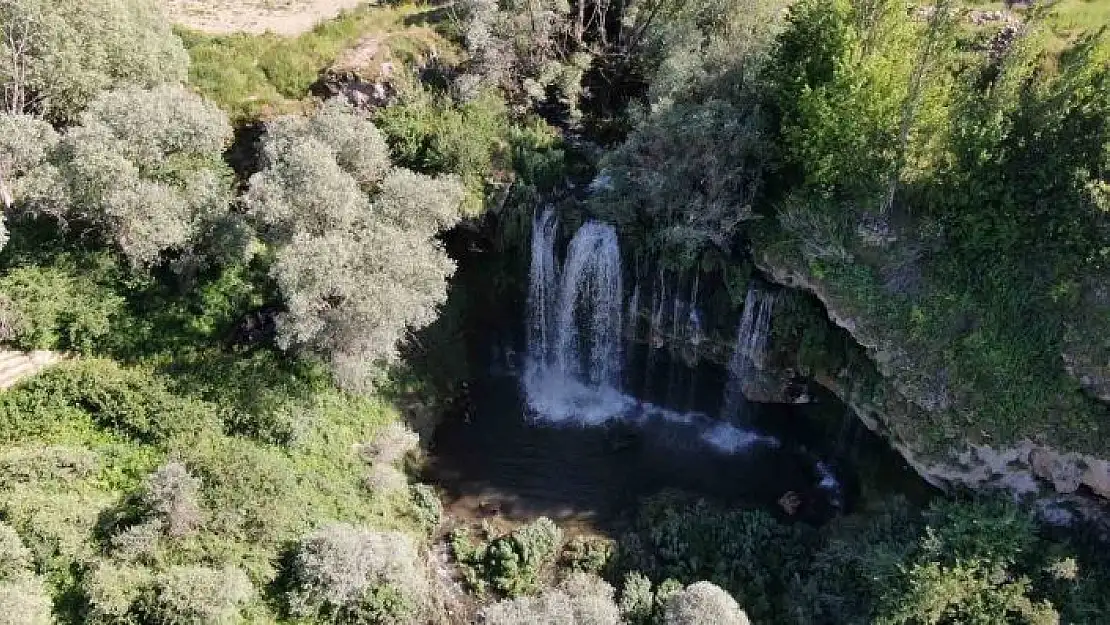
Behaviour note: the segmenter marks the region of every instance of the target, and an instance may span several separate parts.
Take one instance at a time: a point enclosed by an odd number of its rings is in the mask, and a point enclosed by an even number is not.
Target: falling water
[[[760,291],[753,286],[748,290],[738,332],[736,346],[729,364],[729,378],[726,388],[722,411],[722,418],[732,419],[738,416],[744,404],[743,386],[757,369],[762,369],[770,327],[771,315],[775,300],[774,295]]]
[[[699,281],[699,276],[695,273],[693,284],[689,300],[687,306],[688,313],[686,323],[686,339],[689,344],[695,347],[699,345],[704,339],[704,334],[702,326],[701,315],[697,305],[698,301]]]
[[[559,296],[557,324],[557,342],[556,362],[563,376],[587,381],[594,386],[619,387],[622,367],[621,355],[622,313],[623,301],[620,252],[615,229],[610,225],[590,221],[580,228],[570,243]]]
[[[627,321],[627,328],[626,332],[629,340],[635,340],[637,331],[639,312],[640,287],[637,283],[634,288],[633,293],[629,301],[626,317]]]
[[[554,358],[555,309],[557,304],[558,272],[554,250],[558,224],[558,219],[550,206],[533,218],[530,278],[528,304],[529,328],[528,345],[529,357],[534,365],[550,365]]]

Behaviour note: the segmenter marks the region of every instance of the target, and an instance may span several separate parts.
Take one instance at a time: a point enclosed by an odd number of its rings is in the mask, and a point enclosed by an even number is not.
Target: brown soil
[[[296,35],[312,29],[316,24],[334,17],[344,10],[352,9],[368,2],[365,0],[164,0],[164,8],[173,23],[209,34],[225,34],[239,32],[259,34],[268,31],[283,35]]]

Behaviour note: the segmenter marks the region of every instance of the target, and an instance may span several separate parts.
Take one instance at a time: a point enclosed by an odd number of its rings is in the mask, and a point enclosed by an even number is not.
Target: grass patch
[[[190,82],[207,98],[215,102],[236,121],[264,118],[303,110],[310,90],[322,71],[329,67],[342,53],[366,37],[378,37],[382,50],[374,57],[407,66],[435,51],[441,59],[452,60],[454,53],[452,45],[432,28],[422,24],[422,17],[433,12],[432,8],[408,5],[398,6],[365,6],[342,14],[317,26],[309,32],[293,37],[268,33],[257,35],[251,34],[209,35],[184,29],[178,31],[191,57]]]

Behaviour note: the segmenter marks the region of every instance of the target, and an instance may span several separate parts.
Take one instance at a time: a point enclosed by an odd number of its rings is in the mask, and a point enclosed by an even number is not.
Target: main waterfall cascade
[[[619,388],[621,383],[622,310],[623,300],[620,251],[615,230],[612,226],[588,221],[578,231],[570,242],[559,294],[556,334],[557,338],[556,363],[563,377],[582,380],[594,387]]]
[[[588,426],[615,423],[666,425],[678,437],[696,436],[700,443],[725,454],[734,454],[757,447],[772,449],[782,446],[779,440],[742,426],[746,403],[742,393],[744,381],[763,365],[775,298],[773,294],[754,287],[748,290],[719,416],[661,406],[640,399],[626,391],[623,370],[625,340],[636,341],[641,292],[637,284],[628,302],[624,300],[621,257],[617,233],[613,226],[591,220],[581,226],[568,244],[565,260],[560,267],[556,254],[559,220],[550,207],[538,213],[533,221],[528,313],[528,348],[522,383],[530,417],[537,422],[559,425]],[[697,304],[699,281],[694,277],[687,298],[678,284],[669,290],[661,274],[658,287],[652,289],[648,324],[646,366],[649,379],[657,351],[667,343],[665,335],[669,332],[671,341],[695,346],[705,338]],[[814,469],[820,488],[829,492],[831,501],[838,501],[839,486],[829,467],[822,463]],[[676,393],[667,388],[667,406],[674,406]]]

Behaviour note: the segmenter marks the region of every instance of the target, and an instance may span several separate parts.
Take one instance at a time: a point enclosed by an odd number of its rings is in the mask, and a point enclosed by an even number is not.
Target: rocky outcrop
[[[951,406],[942,376],[931,377],[911,370],[912,364],[901,350],[870,332],[865,320],[855,318],[814,279],[763,257],[756,262],[767,278],[783,286],[807,292],[822,302],[831,321],[849,334],[862,347],[875,370],[870,372],[847,367],[840,371],[808,371],[812,380],[840,398],[868,428],[884,437],[923,479],[942,489],[1003,490],[1016,497],[1036,499],[1042,512],[1059,520],[1068,516],[1058,506],[1065,501],[1082,516],[1091,517],[1110,501],[1110,461],[1085,454],[1061,451],[1039,441],[1024,440],[1007,445],[967,442],[940,450],[920,439],[910,424],[939,419]],[[1109,392],[1092,378],[1088,384],[1094,392]],[[792,371],[782,371],[780,380],[792,377]]]
[[[382,45],[381,38],[376,36],[368,36],[359,41],[355,46],[343,52],[337,60],[324,72],[319,88],[328,97],[341,97],[354,107],[369,110],[387,106],[396,92],[391,81],[395,70],[393,62],[388,59],[388,50]]]

